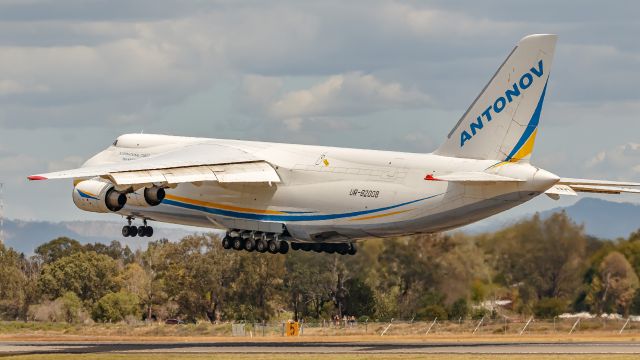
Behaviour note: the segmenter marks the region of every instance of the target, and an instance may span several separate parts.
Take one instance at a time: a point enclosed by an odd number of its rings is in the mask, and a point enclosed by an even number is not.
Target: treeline
[[[219,237],[212,235],[190,236],[175,243],[164,240],[151,242],[146,250],[134,252],[114,240],[110,245],[81,243],[68,238],[59,238],[39,246],[29,258],[0,244],[0,315],[3,319],[80,322],[88,321],[111,322],[126,320],[163,320],[175,317],[186,321],[267,320],[282,318],[328,319],[345,315],[374,320],[405,319],[452,319],[521,314],[549,318],[566,311],[585,311],[596,313],[640,314],[640,232],[632,233],[629,238],[610,241],[589,237],[562,212],[545,219],[535,216],[494,233],[471,236],[460,233],[371,240],[360,243],[357,255],[352,256],[296,251],[283,256],[222,249]],[[483,304],[498,299],[512,301],[507,307],[491,311]]]

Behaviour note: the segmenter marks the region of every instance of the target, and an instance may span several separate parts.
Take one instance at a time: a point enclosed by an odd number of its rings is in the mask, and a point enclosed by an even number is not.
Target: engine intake
[[[111,183],[95,179],[80,181],[74,188],[72,197],[75,205],[82,210],[101,213],[112,212],[116,212],[122,209],[127,202],[127,196],[123,193],[117,191]]]

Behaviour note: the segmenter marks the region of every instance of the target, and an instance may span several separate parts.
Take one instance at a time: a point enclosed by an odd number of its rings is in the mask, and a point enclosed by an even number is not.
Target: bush
[[[447,312],[445,308],[440,305],[434,304],[432,305],[428,305],[418,310],[416,316],[416,320],[432,320],[436,318],[440,320],[447,320]]]
[[[449,319],[458,319],[460,318],[465,319],[469,313],[469,309],[467,301],[465,298],[460,298],[454,302],[449,310]]]
[[[546,319],[553,318],[565,312],[567,307],[566,301],[556,298],[544,298],[535,303],[533,308],[533,312],[536,317]]]
[[[130,315],[135,316],[139,316],[139,299],[135,294],[125,291],[120,291],[116,293],[110,293],[102,297],[97,303],[94,308],[93,315],[94,320],[106,322],[117,322],[121,321]]]

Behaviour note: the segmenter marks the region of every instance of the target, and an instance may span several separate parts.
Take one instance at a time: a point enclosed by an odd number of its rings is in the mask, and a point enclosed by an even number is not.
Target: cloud
[[[414,108],[428,106],[431,102],[430,97],[415,89],[408,89],[396,82],[384,82],[372,75],[358,72],[351,72],[346,74],[334,75],[306,89],[292,91],[285,93],[267,105],[266,112],[273,118],[286,120],[300,126],[300,119],[337,117],[344,116],[360,116],[383,110],[403,108]]]
[[[637,181],[640,174],[640,143],[632,142],[620,145],[613,148],[601,151],[588,160],[585,165],[592,173],[597,174],[601,177],[605,178],[609,178],[613,176],[620,179],[633,180]]]

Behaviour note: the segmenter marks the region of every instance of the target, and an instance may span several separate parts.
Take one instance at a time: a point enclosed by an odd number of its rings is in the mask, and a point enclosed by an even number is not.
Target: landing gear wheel
[[[269,240],[268,243],[268,251],[273,254],[275,254],[279,252],[280,248],[280,243],[274,240]]]
[[[233,246],[234,250],[243,250],[244,248],[244,239],[243,239],[239,237],[233,240]]]
[[[137,229],[137,235],[141,237],[146,237],[146,226],[138,226]]]
[[[349,245],[349,249],[347,253],[350,255],[355,255],[357,253],[357,249],[355,243],[350,243]]]
[[[154,233],[154,230],[152,226],[146,226],[145,236],[148,237],[152,237]]]
[[[225,249],[231,249],[232,247],[232,240],[229,236],[225,236],[222,240],[222,247]]]
[[[307,243],[304,243],[300,244],[300,249],[304,251],[310,251],[312,247],[311,244]]]
[[[244,245],[244,249],[249,252],[253,252],[256,247],[256,243],[255,240],[251,239],[246,239]]]
[[[132,236],[130,235],[131,233],[130,226],[126,225],[122,227],[122,236],[127,237]]]
[[[286,241],[282,241],[280,242],[280,246],[279,253],[282,254],[287,254],[289,250],[289,245]]]
[[[134,237],[138,235],[138,227],[134,226],[129,226],[129,236]]]
[[[335,244],[329,243],[325,244],[324,244],[323,251],[327,253],[332,254],[336,252],[336,248]]]
[[[323,251],[323,244],[321,243],[315,243],[311,245],[311,249],[315,252],[319,253]]]
[[[291,242],[290,246],[292,250],[296,251],[301,249],[300,246],[300,244],[295,242]]]
[[[256,245],[256,250],[260,253],[265,253],[268,249],[268,245],[267,241],[263,240],[259,240]]]
[[[341,255],[345,255],[348,253],[349,249],[349,246],[350,245],[341,243],[342,244],[336,244],[336,252]]]

